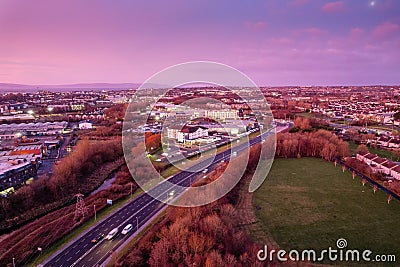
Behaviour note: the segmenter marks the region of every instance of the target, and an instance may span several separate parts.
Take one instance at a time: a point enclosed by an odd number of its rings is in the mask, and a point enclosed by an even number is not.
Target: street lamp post
[[[132,197],[133,186],[132,182],[131,184],[130,182],[130,194]]]
[[[96,205],[94,205],[94,211],[95,221],[97,221],[96,207]]]
[[[13,267],[15,267],[15,258],[13,256]]]
[[[136,217],[136,230],[138,233],[138,217]]]

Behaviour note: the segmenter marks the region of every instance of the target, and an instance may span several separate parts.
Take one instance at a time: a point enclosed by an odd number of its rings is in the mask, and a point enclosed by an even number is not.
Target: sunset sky
[[[161,1],[114,1],[92,0],[68,1],[38,0],[32,1],[0,0],[0,82],[32,84],[56,84],[94,82],[128,82],[141,83],[151,75],[171,65],[188,61],[199,60],[217,61],[234,67],[245,73],[259,85],[285,85],[400,84],[400,0],[374,0],[324,1],[313,0],[237,1],[227,0],[187,1],[183,0]]]

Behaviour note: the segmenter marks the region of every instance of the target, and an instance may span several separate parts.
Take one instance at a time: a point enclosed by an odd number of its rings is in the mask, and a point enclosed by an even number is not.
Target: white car
[[[130,231],[131,231],[133,227],[132,224],[129,224],[125,226],[121,233],[121,234],[125,235]]]
[[[109,232],[105,238],[105,239],[110,240],[112,239],[118,234],[119,230],[118,228],[115,228]]]
[[[207,168],[202,171],[203,173],[207,173],[208,169]]]

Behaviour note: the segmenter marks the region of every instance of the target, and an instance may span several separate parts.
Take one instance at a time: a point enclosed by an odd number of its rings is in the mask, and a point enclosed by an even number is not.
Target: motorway
[[[163,208],[166,204],[155,199],[145,192],[118,211],[94,226],[83,235],[64,247],[57,253],[44,262],[41,266],[52,267],[78,266],[77,267],[99,266],[134,233],[159,211]],[[200,174],[204,175],[201,171],[197,172],[188,171],[183,171],[167,179],[170,183],[161,182],[150,190],[153,195],[158,195],[160,199],[171,200],[171,192],[173,192],[173,198],[177,197],[188,187],[193,183]],[[207,168],[210,170],[223,160],[228,160],[232,152],[239,152],[247,148],[249,144],[251,146],[264,140],[272,132],[265,132],[262,136],[258,136],[247,142],[238,145],[230,149],[217,154],[211,164],[207,164],[206,160],[192,167],[201,170]],[[96,238],[101,234],[106,234],[114,228],[118,227],[120,231],[129,223],[133,225],[133,229],[125,235],[120,234],[111,240],[102,239],[97,244],[92,244],[91,240]],[[277,127],[276,133],[286,128]]]

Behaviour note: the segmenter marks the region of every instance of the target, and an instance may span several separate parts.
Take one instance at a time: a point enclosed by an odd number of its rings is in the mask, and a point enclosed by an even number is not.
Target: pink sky
[[[395,0],[323,1],[296,0],[278,1],[254,1],[251,5],[242,1],[194,1],[174,0],[167,3],[154,1],[150,3],[133,1],[52,1],[48,0],[26,1],[0,0],[0,82],[32,84],[55,84],[93,82],[131,82],[140,83],[156,72],[171,65],[194,60],[206,60],[224,63],[243,71],[259,85],[370,84],[399,84],[400,56],[400,2]]]

